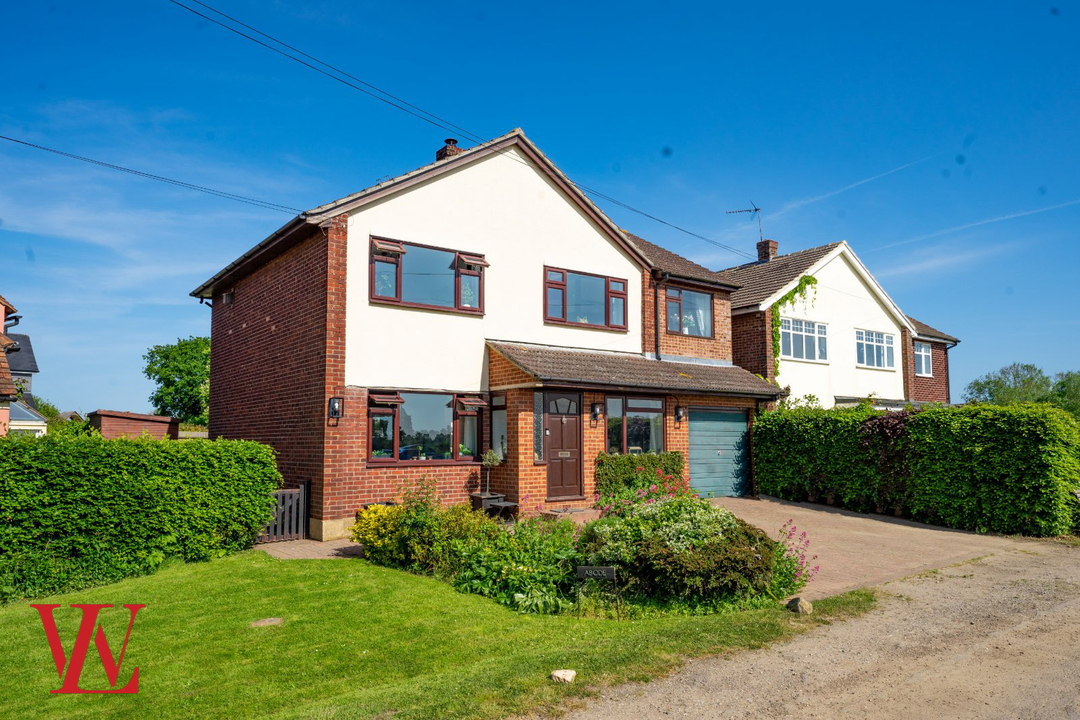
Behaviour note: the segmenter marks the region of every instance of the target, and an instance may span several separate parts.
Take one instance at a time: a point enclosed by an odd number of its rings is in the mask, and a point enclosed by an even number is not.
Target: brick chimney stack
[[[436,161],[440,161],[464,152],[464,150],[457,146],[458,141],[453,138],[448,138],[444,140],[445,146],[439,149],[436,153]]]
[[[776,257],[778,249],[778,244],[775,240],[766,239],[757,242],[758,260],[762,262],[766,262]]]

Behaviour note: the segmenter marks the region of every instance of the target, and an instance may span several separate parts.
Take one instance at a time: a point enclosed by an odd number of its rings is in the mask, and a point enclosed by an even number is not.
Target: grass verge
[[[684,658],[766,645],[823,624],[861,614],[875,605],[873,591],[860,590],[816,602],[813,616],[797,616],[777,607],[711,616],[673,616],[621,622],[516,614],[482,597],[459,594],[442,582],[352,560],[280,561],[255,550],[209,563],[169,566],[154,575],[35,602],[63,604],[54,612],[66,653],[71,651],[81,613],[65,606],[76,603],[114,603],[117,609],[102,611],[101,622],[116,656],[128,624],[122,604],[147,604],[137,617],[121,670],[119,688],[139,666],[138,695],[51,695],[60,683],[38,614],[27,602],[0,608],[0,631],[6,646],[0,657],[0,684],[4,689],[6,718],[255,717],[290,718],[492,718],[559,706],[566,697],[586,697],[605,685],[653,678],[678,666]],[[91,645],[80,685],[90,690],[109,687],[95,648]],[[579,679],[574,685],[554,685],[547,675],[556,668],[575,668]],[[282,625],[250,628],[252,620],[283,617]]]

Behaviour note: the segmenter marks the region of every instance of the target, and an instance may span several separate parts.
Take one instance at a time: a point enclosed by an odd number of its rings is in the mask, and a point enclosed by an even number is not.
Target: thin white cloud
[[[1008,243],[993,246],[955,252],[940,253],[907,263],[891,266],[877,271],[873,274],[879,278],[892,277],[915,274],[926,274],[947,272],[959,266],[966,265],[991,256],[1004,253],[1016,247],[1015,243]]]
[[[977,221],[954,227],[944,229],[873,248],[870,250],[880,250],[902,246],[929,239],[935,238],[978,227],[1023,217],[1039,214],[1080,204],[1080,198],[1046,207],[1025,211],[1017,212]]]
[[[925,157],[899,166],[878,174],[862,179],[840,188],[818,195],[786,202],[778,211],[769,214],[768,216],[774,219],[799,208],[822,201],[861,186],[886,177],[929,160],[938,155],[930,155]]]

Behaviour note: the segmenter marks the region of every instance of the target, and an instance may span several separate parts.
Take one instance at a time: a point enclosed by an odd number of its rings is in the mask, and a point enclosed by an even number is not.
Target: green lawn
[[[817,603],[815,614],[809,618],[774,609],[701,617],[672,617],[626,622],[518,615],[482,597],[463,595],[437,581],[371,565],[359,560],[283,561],[254,550],[210,563],[169,566],[152,576],[36,602],[64,603],[114,603],[119,608],[102,612],[103,625],[116,655],[127,625],[123,603],[148,605],[138,615],[120,674],[120,687],[140,667],[140,692],[136,695],[50,695],[60,684],[37,612],[25,602],[0,609],[0,684],[5,718],[142,717],[297,717],[492,718],[540,707],[556,707],[564,696],[583,696],[603,685],[651,678],[677,665],[682,657],[764,645],[829,621],[865,611],[875,603],[871,592],[860,591]],[[92,689],[108,687],[98,655],[91,644],[81,686]],[[66,653],[71,650],[80,613],[61,607],[55,612]],[[571,686],[555,686],[547,676],[556,668],[576,669],[579,681]],[[284,625],[251,629],[252,620],[283,616]]]

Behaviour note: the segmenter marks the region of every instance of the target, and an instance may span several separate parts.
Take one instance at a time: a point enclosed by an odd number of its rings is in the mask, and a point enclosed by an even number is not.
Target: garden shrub
[[[626,490],[637,490],[647,486],[653,482],[658,470],[664,475],[681,478],[683,474],[683,458],[681,453],[673,452],[630,454],[611,454],[602,452],[597,455],[595,472],[596,492],[601,496],[614,496]]]
[[[391,566],[401,566],[407,562],[408,552],[405,542],[405,536],[402,530],[402,521],[405,510],[404,506],[396,505],[391,506],[374,504],[357,513],[356,523],[351,527],[351,540],[363,545],[366,557],[377,564]]]
[[[793,500],[832,500],[854,510],[903,513],[917,520],[962,529],[1045,536],[1067,533],[1077,522],[1077,506],[1071,493],[1080,486],[1080,425],[1067,413],[1046,405],[1029,405],[934,407],[892,414],[874,411],[865,405],[854,409],[813,410],[809,409],[784,410],[762,414],[753,425],[754,464],[760,490],[766,494]]]
[[[753,596],[770,590],[776,554],[783,550],[762,531],[736,518],[730,511],[694,497],[678,496],[635,505],[626,514],[609,516],[587,525],[578,547],[590,564],[615,566],[627,592],[636,596],[699,600]]]
[[[251,546],[272,515],[272,493],[281,483],[272,448],[246,441],[176,441],[145,438],[106,440],[96,435],[0,438],[0,599],[7,600],[75,590],[152,572],[170,557],[190,561],[204,560]]]
[[[681,476],[665,475],[661,468],[656,468],[655,474],[651,474],[643,467],[638,466],[629,484],[612,494],[602,495],[598,492],[595,496],[594,508],[600,511],[602,517],[613,514],[620,515],[624,514],[634,505],[643,503],[648,504],[663,498],[682,496],[697,496],[690,486],[689,479]]]

